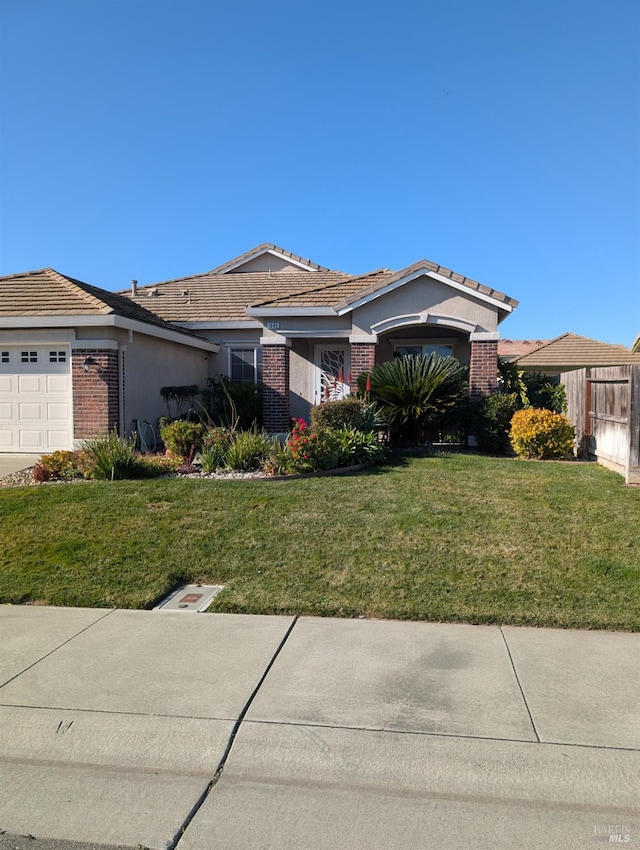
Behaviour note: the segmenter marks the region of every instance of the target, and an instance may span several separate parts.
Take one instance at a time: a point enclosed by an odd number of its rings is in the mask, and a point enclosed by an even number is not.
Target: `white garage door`
[[[43,453],[72,448],[72,397],[69,347],[59,343],[47,345],[34,345],[30,344],[6,346],[0,343],[0,452]]]

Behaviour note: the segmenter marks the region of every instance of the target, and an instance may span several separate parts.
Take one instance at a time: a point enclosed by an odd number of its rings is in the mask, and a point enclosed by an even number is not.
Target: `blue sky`
[[[505,338],[549,338],[568,331],[630,346],[640,329],[640,3],[623,0],[325,0],[321,2],[178,0],[3,0],[0,4],[0,275],[48,266],[108,289],[125,288],[133,277],[142,284],[204,271],[267,240],[330,267],[357,274],[382,266],[398,269],[425,257],[518,298],[521,307],[500,327]]]

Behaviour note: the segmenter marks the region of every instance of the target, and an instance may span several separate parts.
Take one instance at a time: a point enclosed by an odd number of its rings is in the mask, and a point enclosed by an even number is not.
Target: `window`
[[[410,355],[428,355],[433,353],[442,357],[453,356],[453,344],[431,344],[417,345],[395,346],[394,353],[396,357]]]
[[[49,351],[49,363],[66,363],[66,351]]]
[[[21,351],[21,363],[38,363],[38,356],[37,351]]]
[[[260,346],[256,348],[236,348],[230,349],[230,377],[232,381],[243,383],[261,382],[262,378],[262,350]]]
[[[0,354],[0,362],[5,363],[9,363],[10,361],[10,355],[9,351],[2,351]]]

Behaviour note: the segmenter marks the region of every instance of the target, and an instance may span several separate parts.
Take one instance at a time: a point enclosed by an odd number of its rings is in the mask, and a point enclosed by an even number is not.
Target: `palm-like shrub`
[[[372,370],[359,376],[359,389],[364,392],[367,385],[367,374],[369,378],[371,398],[376,401],[390,425],[394,438],[415,442],[424,442],[427,423],[435,416],[444,412],[458,402],[466,392],[466,368],[453,357],[442,357],[435,354],[425,355],[409,355],[375,365]]]

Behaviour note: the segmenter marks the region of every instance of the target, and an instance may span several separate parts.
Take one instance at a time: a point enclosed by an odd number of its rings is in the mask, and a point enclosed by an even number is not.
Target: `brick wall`
[[[290,425],[289,368],[289,351],[288,346],[272,345],[262,347],[263,415],[263,422],[265,430],[272,433],[288,432]]]
[[[356,393],[358,388],[358,376],[363,372],[370,371],[376,363],[376,343],[351,343],[351,381],[350,388],[352,393]]]
[[[469,394],[471,399],[477,399],[495,392],[497,388],[497,368],[498,364],[497,341],[481,341],[471,340],[471,348],[469,382]]]
[[[87,439],[105,435],[118,425],[119,398],[118,352],[113,350],[96,350],[88,349],[74,349],[72,353],[72,370],[74,435],[74,439]],[[95,362],[86,373],[82,365],[87,357],[91,357]]]

